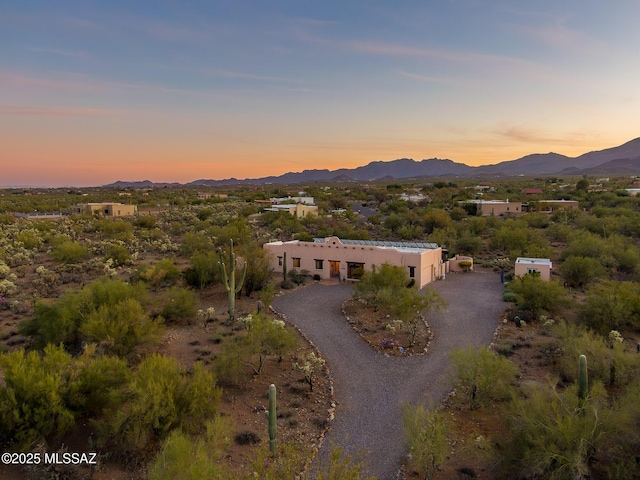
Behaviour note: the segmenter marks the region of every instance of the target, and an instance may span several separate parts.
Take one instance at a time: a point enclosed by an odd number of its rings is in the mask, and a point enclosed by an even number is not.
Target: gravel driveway
[[[315,284],[275,298],[272,304],[276,311],[285,315],[289,321],[297,325],[317,347],[332,373],[337,404],[335,419],[319,453],[319,461],[326,460],[332,443],[343,446],[347,453],[364,453],[365,473],[376,476],[378,480],[395,479],[405,453],[401,412],[401,405],[405,402],[418,403],[431,400],[438,403],[452,389],[447,381],[448,353],[451,349],[469,346],[489,345],[505,306],[501,298],[503,287],[496,273],[477,272],[464,274],[449,274],[445,280],[433,283],[429,287],[438,291],[449,304],[445,311],[426,316],[435,336],[426,356],[388,357],[376,352],[348,326],[341,311],[342,302],[351,296],[352,290],[348,284],[330,286]]]

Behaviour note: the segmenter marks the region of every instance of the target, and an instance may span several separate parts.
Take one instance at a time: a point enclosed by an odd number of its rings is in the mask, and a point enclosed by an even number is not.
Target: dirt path
[[[501,297],[503,289],[496,273],[477,272],[466,274],[451,274],[443,281],[431,285],[450,303],[445,311],[427,317],[435,337],[427,355],[402,358],[385,356],[376,352],[349,327],[341,312],[341,303],[351,296],[351,287],[347,285],[328,286],[316,284],[276,298],[272,306],[298,326],[319,349],[332,373],[337,404],[335,419],[319,454],[319,461],[325,461],[332,443],[343,446],[347,453],[363,453],[367,474],[376,476],[378,480],[395,479],[405,453],[401,417],[401,405],[405,402],[417,403],[431,400],[438,403],[451,389],[447,381],[448,353],[452,348],[490,344],[504,306]]]

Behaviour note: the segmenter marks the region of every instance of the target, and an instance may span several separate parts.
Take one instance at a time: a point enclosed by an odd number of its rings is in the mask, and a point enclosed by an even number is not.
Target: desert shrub
[[[133,225],[127,221],[120,219],[105,219],[96,221],[95,225],[98,232],[102,233],[104,237],[125,241],[130,241],[133,237]]]
[[[122,300],[115,304],[103,304],[89,314],[83,321],[79,329],[81,335],[91,341],[97,341],[105,351],[119,355],[125,356],[131,353],[136,346],[145,343],[151,343],[157,341],[162,331],[162,317],[150,319],[138,301],[132,297]]]
[[[151,215],[139,215],[133,223],[137,227],[148,229],[155,228],[156,224],[156,218]]]
[[[228,386],[234,386],[238,385],[248,378],[249,374],[244,362],[244,351],[240,341],[236,341],[226,342],[217,356],[214,361],[213,366],[217,378],[221,385]]]
[[[561,264],[559,269],[564,278],[566,284],[571,287],[581,287],[590,283],[597,279],[606,275],[606,270],[596,259],[589,257],[570,256]]]
[[[455,244],[457,251],[464,254],[473,255],[477,254],[482,248],[482,239],[479,237],[468,232],[464,232],[457,240]]]
[[[404,430],[412,465],[422,479],[433,479],[438,468],[443,462],[449,452],[449,446],[447,440],[447,433],[448,429],[444,415],[433,406],[427,407],[423,404],[415,406],[404,405],[403,410],[403,418]]]
[[[636,352],[631,353],[625,351],[624,343],[610,340],[579,325],[575,325],[565,321],[559,321],[553,329],[558,336],[562,354],[556,361],[558,372],[565,381],[574,382],[577,376],[576,359],[583,354],[587,357],[589,362],[588,366],[590,379],[601,381],[604,384],[616,383],[622,385],[629,383],[635,377],[635,373],[640,365],[640,360]]]
[[[198,301],[197,297],[193,291],[183,288],[177,287],[173,287],[164,294],[164,302],[161,314],[168,322],[177,322],[188,323],[196,317]]]
[[[114,447],[126,451],[142,451],[152,440],[165,438],[174,428],[181,427],[187,432],[195,432],[206,420],[214,417],[218,410],[221,391],[216,385],[214,376],[205,370],[199,362],[194,365],[193,373],[189,375],[176,359],[154,354],[144,359],[123,391],[125,403],[112,413],[107,421],[99,426],[103,440],[111,442]]]
[[[605,281],[591,287],[587,291],[586,302],[581,311],[581,319],[592,328],[602,334],[606,334],[612,330],[619,330],[624,327],[630,327],[634,328],[640,326],[640,288],[636,282],[625,282]]]
[[[217,415],[213,420],[206,422],[206,433],[203,437],[193,438],[179,429],[173,431],[164,441],[161,449],[154,462],[149,466],[148,480],[172,480],[178,478],[188,480],[214,479],[219,480],[237,478],[222,467],[219,460],[229,442],[231,427],[229,421]]]
[[[305,280],[306,275],[301,271],[299,271],[295,269],[292,269],[288,271],[288,276],[289,278],[294,284],[299,285],[303,284]]]
[[[66,241],[54,246],[51,253],[53,259],[58,262],[68,264],[75,264],[80,263],[89,257],[89,253],[87,247],[76,242],[70,241]]]
[[[542,388],[538,387],[529,389],[527,396],[514,398],[507,409],[507,417],[511,438],[505,444],[504,460],[506,464],[516,469],[518,475],[524,478],[570,479],[588,478],[591,472],[590,461],[593,454],[599,450],[607,434],[607,417],[610,413],[605,404],[606,395],[601,383],[594,382],[587,399],[583,404],[579,399],[576,385],[558,393],[553,387]]]
[[[449,356],[452,364],[450,375],[453,382],[467,400],[470,410],[486,405],[493,400],[503,400],[507,398],[513,393],[517,372],[517,366],[506,358],[498,355],[483,346],[477,349],[470,347],[463,349],[453,349]]]
[[[184,255],[191,256],[197,253],[205,253],[211,251],[214,246],[210,238],[205,234],[201,232],[188,231],[182,238],[182,244],[181,251]]]
[[[0,355],[0,365],[4,375],[4,385],[0,386],[0,422],[3,432],[13,440],[18,449],[27,449],[37,441],[54,434],[62,435],[74,425],[74,414],[65,402],[65,394],[68,387],[66,375],[73,358],[63,348],[51,345],[46,348],[43,357],[36,351],[25,353],[24,349]]]
[[[516,303],[519,308],[523,310],[529,311],[536,317],[545,312],[554,312],[567,304],[565,291],[561,283],[554,279],[547,281],[542,280],[538,275],[527,274],[522,277],[516,277],[507,285],[506,289],[514,294],[516,298]]]
[[[180,272],[177,266],[173,260],[165,257],[152,265],[144,264],[137,268],[134,278],[145,282],[155,288],[157,288],[165,284],[174,284],[180,277]]]
[[[105,255],[105,260],[111,259],[116,266],[120,266],[128,264],[131,260],[131,256],[126,248],[120,245],[112,245],[107,248]]]
[[[218,265],[219,259],[218,253],[211,251],[205,253],[201,252],[195,253],[190,260],[190,266],[184,273],[185,279],[188,285],[201,289],[205,288],[208,285],[219,280],[219,269]]]
[[[468,260],[464,260],[459,262],[459,266],[466,272],[469,271],[473,264],[473,262]]]
[[[62,342],[67,345],[78,344],[78,330],[92,312],[96,311],[102,306],[116,305],[123,300],[130,299],[135,299],[143,306],[147,301],[147,293],[143,285],[133,285],[116,280],[108,279],[101,279],[93,282],[78,292],[68,292],[64,294],[53,304],[42,301],[36,302],[34,318],[21,322],[18,328],[20,333],[32,337],[38,345],[43,346],[49,343],[58,344]]]

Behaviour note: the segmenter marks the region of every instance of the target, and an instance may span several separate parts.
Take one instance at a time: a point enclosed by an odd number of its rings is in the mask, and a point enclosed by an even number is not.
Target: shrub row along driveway
[[[289,321],[298,326],[317,347],[332,373],[335,397],[338,404],[334,421],[319,453],[319,461],[326,461],[332,444],[341,445],[348,454],[363,454],[367,475],[374,475],[380,480],[396,478],[398,469],[405,453],[401,412],[401,403],[440,402],[452,388],[447,380],[448,353],[451,349],[490,344],[504,306],[501,297],[503,288],[496,273],[477,272],[466,274],[453,274],[429,287],[438,291],[449,304],[443,312],[427,316],[434,336],[427,355],[410,357],[388,357],[373,350],[347,323],[341,311],[341,304],[352,295],[351,286],[343,284],[334,286],[315,284],[275,298],[272,304],[276,311],[285,315]]]

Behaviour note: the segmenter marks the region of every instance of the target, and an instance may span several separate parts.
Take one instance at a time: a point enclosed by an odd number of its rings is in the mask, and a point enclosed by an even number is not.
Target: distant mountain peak
[[[297,183],[306,183],[320,181],[353,181],[394,180],[424,177],[480,177],[484,178],[529,175],[569,174],[578,175],[593,172],[600,174],[632,173],[640,175],[640,136],[619,146],[586,153],[577,157],[568,157],[554,152],[529,154],[521,158],[489,165],[474,167],[448,159],[429,158],[418,161],[408,158],[401,158],[389,161],[376,160],[365,165],[350,169],[344,168],[335,170],[321,169],[308,169],[301,172],[290,172],[277,176],[240,180],[233,178],[222,180],[210,180],[202,179],[187,183],[186,186],[209,186],[243,184],[259,184],[274,183],[278,184]],[[138,182],[116,182],[107,186],[117,187],[132,186],[137,187],[173,185],[180,185],[175,183],[157,184],[147,180]]]

